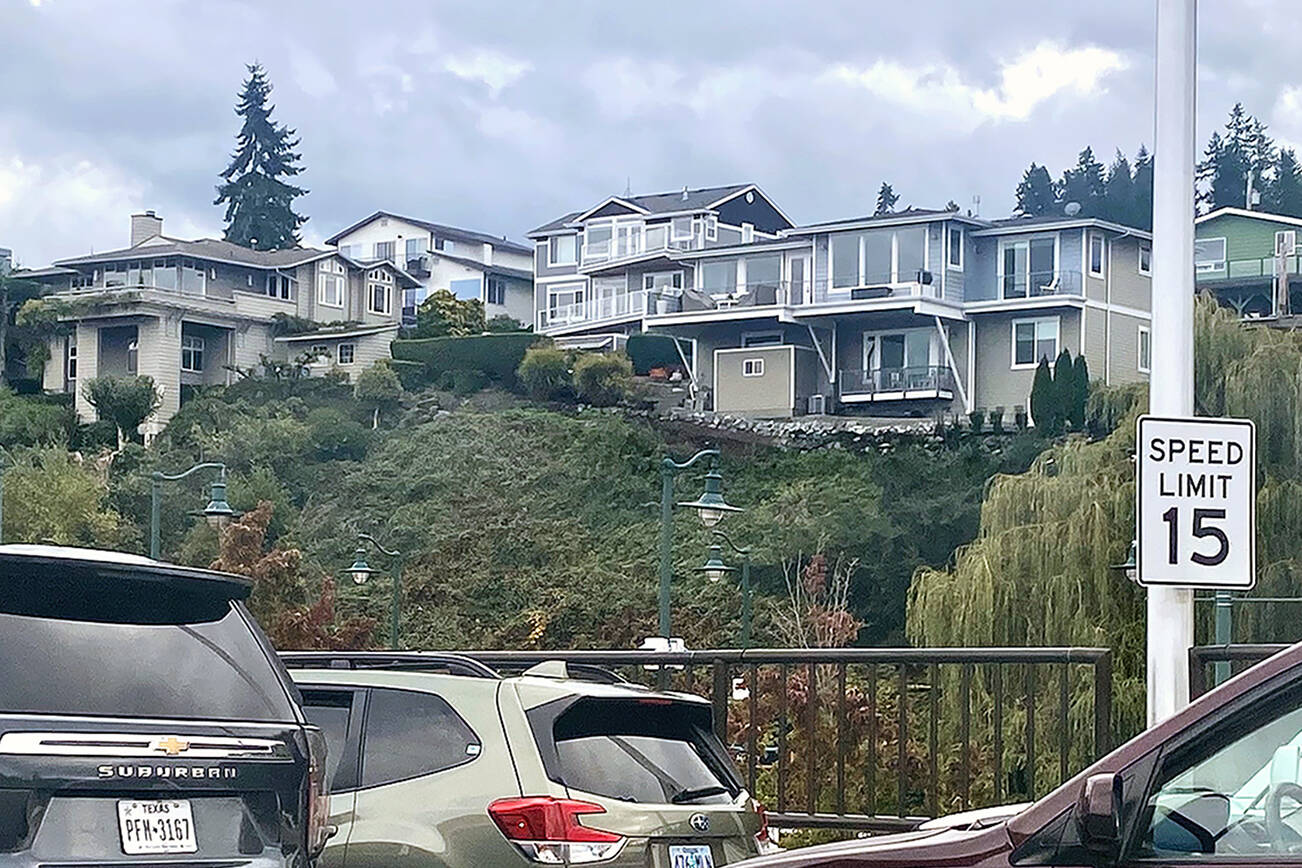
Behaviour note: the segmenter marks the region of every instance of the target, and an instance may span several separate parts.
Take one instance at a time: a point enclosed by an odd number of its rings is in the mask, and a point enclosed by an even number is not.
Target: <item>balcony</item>
[[[537,329],[543,331],[561,328],[585,327],[641,317],[647,313],[649,300],[657,293],[642,290],[633,292],[590,298],[583,301],[539,311]]]
[[[858,285],[836,285],[835,281],[820,280],[814,282],[809,304],[837,304],[856,301],[871,301],[881,299],[941,298],[941,291],[931,272],[921,269],[907,276],[885,273],[874,275],[866,275],[863,283]]]
[[[1273,278],[1279,273],[1280,257],[1265,257],[1257,259],[1203,261],[1194,263],[1197,281],[1216,280],[1262,278]],[[1282,258],[1284,273],[1289,274],[1299,274],[1302,270],[1302,257],[1295,255]]]
[[[107,283],[90,286],[78,286],[56,292],[55,295],[81,297],[99,295],[127,294],[145,292],[155,292],[194,298],[203,298],[207,296],[205,279],[200,276],[183,279],[179,285],[162,285],[137,281],[132,283],[120,282]]]
[[[693,249],[693,238],[670,238],[667,232],[633,232],[619,237],[597,241],[589,241],[581,245],[580,265],[584,267],[602,265],[660,252]]]
[[[838,372],[839,397],[842,403],[858,403],[934,399],[949,400],[953,398],[954,385],[952,372],[945,366],[918,366],[908,367],[883,368],[874,370],[842,370]]]
[[[1063,269],[997,275],[997,283],[1000,293],[999,297],[1006,300],[1037,298],[1052,296],[1079,296],[1083,294],[1081,272]]]
[[[420,254],[416,255],[408,254],[405,264],[405,271],[414,277],[419,278],[429,277],[431,273],[431,257],[427,254]]]

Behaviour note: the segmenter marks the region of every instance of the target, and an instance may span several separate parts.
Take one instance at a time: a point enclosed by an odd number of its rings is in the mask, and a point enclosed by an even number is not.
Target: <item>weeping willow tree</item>
[[[1146,393],[1133,388],[1098,391],[1090,406],[1114,430],[1100,439],[1070,438],[1041,454],[1026,473],[992,478],[987,488],[977,539],[959,551],[949,568],[921,568],[914,576],[909,594],[907,625],[911,640],[919,646],[1086,645],[1110,647],[1114,653],[1114,722],[1120,736],[1139,730],[1143,722],[1145,641],[1143,593],[1109,565],[1124,559],[1133,535],[1135,418],[1147,405]],[[1291,332],[1246,326],[1205,297],[1197,303],[1195,326],[1195,394],[1198,414],[1248,417],[1256,421],[1258,441],[1258,583],[1254,596],[1302,596],[1302,337]],[[1242,604],[1235,608],[1237,641],[1295,641],[1302,638],[1302,604]],[[1202,603],[1198,621],[1200,639],[1208,636],[1212,612]],[[1073,726],[1090,711],[1073,697]]]

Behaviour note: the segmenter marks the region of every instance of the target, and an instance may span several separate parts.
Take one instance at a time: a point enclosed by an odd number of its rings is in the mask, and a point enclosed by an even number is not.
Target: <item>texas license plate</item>
[[[714,868],[710,847],[705,845],[671,845],[669,848],[670,868]]]
[[[190,801],[186,800],[153,800],[149,801],[119,800],[117,804],[122,849],[125,855],[194,853],[198,850]]]

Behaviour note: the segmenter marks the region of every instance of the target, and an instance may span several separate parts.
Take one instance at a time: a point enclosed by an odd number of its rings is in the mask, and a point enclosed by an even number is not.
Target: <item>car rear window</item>
[[[295,721],[295,711],[280,672],[237,604],[224,600],[219,611],[207,607],[201,614],[205,620],[191,623],[126,623],[115,621],[68,620],[0,610],[0,709],[11,712],[109,716],[188,718],[251,721]],[[137,607],[148,608],[149,599],[137,599]]]
[[[572,789],[629,802],[659,804],[703,804],[728,802],[740,792],[740,786],[722,745],[711,730],[708,710],[685,703],[649,698],[645,700],[579,700],[554,719],[550,729],[555,752],[551,777]]]

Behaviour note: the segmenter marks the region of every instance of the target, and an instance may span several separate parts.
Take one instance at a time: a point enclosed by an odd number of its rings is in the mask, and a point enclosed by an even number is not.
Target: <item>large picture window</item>
[[[346,290],[346,268],[342,263],[332,260],[323,260],[318,266],[318,303],[323,306],[338,308],[344,308]]]
[[[1195,271],[1199,273],[1211,271],[1226,270],[1226,238],[1204,238],[1195,240],[1194,247]]]
[[[1053,236],[1006,242],[1001,248],[1000,279],[1003,298],[1021,298],[1051,294],[1060,288],[1057,266],[1057,242]]]
[[[572,265],[576,263],[577,235],[559,235],[550,237],[549,244],[549,265],[555,266],[562,265]]]
[[[204,359],[205,343],[203,338],[195,335],[183,335],[181,342],[181,368],[183,372],[200,373],[204,370]]]
[[[372,313],[388,316],[392,311],[392,301],[393,275],[383,268],[370,270],[367,275],[367,285],[368,309]]]
[[[1042,358],[1053,362],[1059,352],[1059,318],[1051,318],[1014,320],[1012,324],[1013,368],[1034,368]]]

